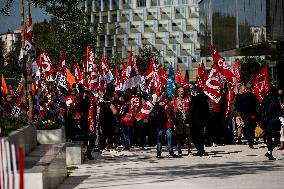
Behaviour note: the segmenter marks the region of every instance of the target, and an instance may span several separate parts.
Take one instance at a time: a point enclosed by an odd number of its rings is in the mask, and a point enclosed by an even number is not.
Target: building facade
[[[4,51],[4,56],[9,53],[9,52],[13,50],[15,42],[16,43],[20,38],[21,32],[20,30],[16,30],[14,31],[9,31],[6,33],[0,34],[0,39],[2,42],[3,47]]]
[[[284,4],[283,0],[203,0],[199,2],[200,18],[200,34],[201,56],[207,56],[210,54],[208,46],[211,42],[223,56],[264,56],[268,61],[274,77],[277,81],[278,86],[284,88],[284,75],[280,72],[284,70],[284,14],[283,10]]]
[[[160,52],[160,56],[159,60],[161,64],[173,63],[174,65],[178,64],[181,70],[191,70],[191,72],[197,72],[193,69],[197,67],[197,63],[199,58],[200,48],[198,37],[199,27],[199,15],[198,0],[90,0],[85,2],[91,15],[90,15],[92,23],[98,23],[97,47],[103,49],[105,54],[116,54],[122,58],[127,58],[131,47],[135,56],[138,54],[138,50],[144,45],[148,45]],[[194,74],[191,74],[195,78]]]

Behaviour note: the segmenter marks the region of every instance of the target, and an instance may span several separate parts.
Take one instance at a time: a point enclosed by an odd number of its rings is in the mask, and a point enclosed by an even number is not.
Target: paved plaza
[[[87,160],[81,165],[71,168],[69,177],[60,185],[58,189],[105,189],[109,188],[126,189],[165,189],[169,188],[212,189],[245,189],[284,189],[284,151],[275,150],[274,155],[277,159],[276,161],[270,161],[263,155],[267,152],[264,143],[256,145],[257,149],[249,149],[247,145],[230,145],[214,147],[206,147],[207,156],[199,157],[184,154],[181,158],[167,158],[168,153],[165,150],[162,155],[165,158],[157,159],[155,147],[149,147],[144,150],[134,149],[130,151],[115,152],[93,153],[95,160]]]

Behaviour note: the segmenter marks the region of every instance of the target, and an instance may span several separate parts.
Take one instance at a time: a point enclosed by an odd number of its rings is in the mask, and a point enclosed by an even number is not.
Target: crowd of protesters
[[[204,146],[212,146],[228,144],[243,144],[246,137],[249,148],[254,149],[255,139],[255,130],[257,123],[260,123],[265,132],[264,140],[267,146],[268,152],[264,155],[271,160],[275,160],[272,154],[273,149],[280,143],[279,151],[284,149],[284,134],[279,117],[283,117],[284,105],[283,92],[272,87],[269,94],[265,96],[262,104],[260,105],[257,98],[251,91],[251,86],[240,85],[238,94],[233,102],[229,115],[225,115],[226,105],[225,94],[218,104],[209,99],[194,83],[188,89],[181,85],[176,87],[176,94],[171,99],[162,88],[161,97],[154,107],[150,118],[142,120],[135,119],[135,115],[140,111],[142,107],[151,97],[155,93],[156,89],[152,87],[149,94],[140,91],[136,88],[130,89],[123,92],[115,92],[114,86],[110,85],[106,87],[99,87],[97,93],[93,93],[82,85],[77,86],[74,84],[70,90],[59,90],[50,86],[41,96],[33,100],[38,102],[34,109],[33,117],[36,125],[40,125],[41,121],[51,120],[57,123],[65,126],[66,136],[68,141],[80,140],[85,142],[87,146],[87,150],[85,154],[88,159],[93,159],[92,150],[105,151],[115,151],[119,146],[123,146],[123,150],[130,150],[134,147],[138,147],[142,149],[146,146],[156,146],[158,158],[162,157],[162,146],[166,145],[169,153],[168,157],[177,157],[183,155],[182,146],[187,146],[187,155],[203,156],[205,153]],[[1,113],[3,117],[8,117],[12,114],[13,104],[16,99],[13,89],[9,86],[9,94],[1,99]],[[198,153],[191,154],[192,142]],[[90,117],[94,118],[90,123]]]

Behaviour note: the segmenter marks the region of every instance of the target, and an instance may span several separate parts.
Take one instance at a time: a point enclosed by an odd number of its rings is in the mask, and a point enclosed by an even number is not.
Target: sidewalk
[[[246,188],[249,189],[280,189],[284,188],[284,151],[274,150],[274,156],[278,159],[275,161],[270,161],[263,155],[267,152],[264,144],[255,145],[258,149],[249,149],[247,145],[230,145],[214,147],[206,147],[207,156],[197,157],[191,155],[187,156],[185,155],[181,158],[168,158],[156,159],[156,148],[150,147],[145,150],[133,150],[129,152],[125,151],[116,153],[106,152],[102,154],[94,152],[95,160],[89,161],[85,161],[83,165],[77,166],[78,168],[72,171],[70,175],[58,189],[100,189],[98,188],[138,189],[142,188],[157,189],[161,188],[165,189],[169,188],[212,189],[228,189]],[[161,155],[164,157],[169,154],[166,151]]]

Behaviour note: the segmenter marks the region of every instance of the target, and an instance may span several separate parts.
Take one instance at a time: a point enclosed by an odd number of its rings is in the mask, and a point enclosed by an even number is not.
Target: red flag
[[[233,76],[234,76],[232,72],[227,66],[225,61],[218,53],[212,45],[210,45],[212,57],[213,57],[213,62],[217,64],[218,66],[218,71],[220,71],[220,72],[226,79],[231,85],[232,88],[236,87],[235,86],[235,82],[233,80]]]
[[[158,101],[159,101],[161,97],[159,91],[158,93],[159,89],[157,89],[155,94],[153,94],[149,100],[144,104],[141,110],[136,116],[137,121],[147,119],[151,117],[151,113],[153,110],[153,109]]]
[[[89,88],[90,86],[90,90],[96,90],[99,84],[98,79],[98,75],[96,71],[95,70],[95,66],[92,66],[92,70],[91,75],[90,84]]]
[[[183,86],[185,89],[189,89],[189,77],[188,70],[186,70],[186,72],[183,82]]]
[[[122,77],[123,81],[126,81],[127,79],[127,67],[126,63],[123,63],[122,66]]]
[[[140,75],[141,65],[139,60],[139,56],[137,56],[136,59],[136,71],[137,75]]]
[[[93,99],[91,98],[90,102],[90,106],[88,118],[88,122],[89,126],[88,129],[88,133],[91,134],[93,133],[95,129],[94,128],[94,118],[93,103]]]
[[[258,81],[258,79],[257,79],[254,81],[252,93],[256,95],[258,98],[260,104],[263,100],[264,96],[264,94],[259,87],[260,85]]]
[[[268,73],[268,69],[266,65],[265,67],[261,68],[259,72],[255,75],[254,76],[248,83],[249,83],[254,86],[256,84],[263,94],[267,94],[270,90],[269,78]]]
[[[31,54],[35,54],[35,49],[33,43],[33,27],[31,14],[29,11],[28,16],[28,25],[27,27],[25,23],[24,26],[24,48],[23,48],[26,52]]]
[[[227,97],[227,105],[226,112],[226,116],[227,118],[230,111],[230,106],[234,98],[234,91],[230,88],[228,88]]]
[[[87,65],[86,68],[86,72],[88,73],[93,71],[92,68],[94,67],[95,63],[95,55],[92,50],[90,46],[87,46],[87,52],[86,61]]]
[[[235,63],[233,67],[234,74],[238,83],[239,83],[241,79],[240,74],[239,63],[237,58],[235,61]]]
[[[130,50],[128,62],[127,69],[127,73],[126,74],[127,78],[131,77],[131,75],[130,77],[132,69],[134,66],[133,55],[132,48],[131,46]]]
[[[43,76],[43,77],[47,78],[52,75],[53,71],[54,73],[55,71],[54,67],[53,67],[50,59],[48,53],[45,53],[43,50],[42,53],[40,55],[39,65],[41,72]]]
[[[152,61],[150,66],[148,70],[144,73],[145,83],[146,81],[146,85],[147,89],[146,87],[147,92],[150,92],[150,88],[153,87],[160,87],[161,83],[161,81],[160,77],[158,73],[158,71],[155,64],[155,60],[154,57],[152,57]]]
[[[203,62],[201,62],[200,64],[199,62],[198,69],[198,73],[197,84],[199,88],[203,89],[205,85],[205,83],[207,79],[207,77],[205,67]]]
[[[180,69],[179,68],[177,64],[175,79],[176,83],[183,83],[183,79],[181,75]]]
[[[219,75],[218,77],[217,66],[216,64],[213,64],[209,73],[208,78],[206,81],[205,86],[204,84],[204,89],[203,89],[205,94],[211,99],[215,102],[218,103],[221,98],[220,80]]]
[[[101,69],[100,77],[101,77],[103,78],[100,78],[104,80],[104,84],[106,85],[110,83],[113,79],[113,76],[109,67],[104,57],[104,55],[102,55],[102,60],[100,69]]]
[[[57,87],[60,87],[67,88],[67,77],[66,68],[65,57],[64,53],[62,53],[61,57],[58,63],[57,71],[56,75],[56,79],[55,79]]]
[[[167,86],[168,76],[167,72],[161,67],[158,69],[158,74],[160,77],[161,83],[161,87],[164,89],[166,89]]]
[[[117,65],[115,66],[116,70],[116,76],[115,87],[115,91],[119,91],[122,90],[123,87],[122,78],[121,76],[120,78],[118,66]]]
[[[74,74],[76,82],[77,85],[82,82],[83,79],[82,76],[78,63],[73,66]]]

